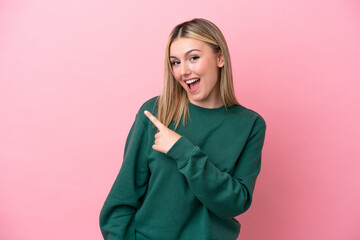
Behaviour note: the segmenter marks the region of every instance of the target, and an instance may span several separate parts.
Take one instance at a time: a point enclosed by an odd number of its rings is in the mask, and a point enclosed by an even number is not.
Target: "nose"
[[[181,63],[181,67],[180,72],[182,76],[186,76],[190,74],[191,72],[189,67],[186,62],[182,64]]]

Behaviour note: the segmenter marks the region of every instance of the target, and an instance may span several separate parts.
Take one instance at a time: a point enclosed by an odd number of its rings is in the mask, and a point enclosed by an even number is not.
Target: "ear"
[[[222,51],[219,51],[217,54],[217,65],[220,69],[221,68],[224,66],[224,57],[222,53]]]

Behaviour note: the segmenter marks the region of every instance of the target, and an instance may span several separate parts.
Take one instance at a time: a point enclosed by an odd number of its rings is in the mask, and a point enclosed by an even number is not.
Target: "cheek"
[[[174,68],[173,71],[173,75],[178,82],[181,78],[180,70],[176,68]]]
[[[202,74],[206,74],[208,77],[213,78],[218,78],[218,70],[219,70],[216,64],[217,63],[211,62],[206,63],[208,64],[204,64],[200,66],[199,65],[198,72]]]
[[[209,64],[211,63],[205,62],[199,62],[199,63],[193,66],[192,67],[192,71],[197,74],[200,75],[206,74],[208,73],[210,69],[209,68]]]

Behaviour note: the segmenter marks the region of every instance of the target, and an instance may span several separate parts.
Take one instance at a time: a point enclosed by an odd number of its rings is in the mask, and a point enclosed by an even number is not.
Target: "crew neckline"
[[[225,109],[225,105],[219,106],[221,107],[213,108],[207,108],[199,106],[194,104],[189,101],[188,104],[189,102],[189,108],[200,110],[202,111],[213,112],[223,111]]]

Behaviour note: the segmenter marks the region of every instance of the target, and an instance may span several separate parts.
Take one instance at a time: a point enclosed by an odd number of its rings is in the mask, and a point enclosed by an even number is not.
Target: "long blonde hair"
[[[178,38],[187,37],[199,40],[208,43],[212,48],[215,53],[221,51],[224,58],[224,65],[220,70],[220,94],[225,107],[240,105],[237,100],[234,92],[232,72],[230,57],[228,47],[225,39],[219,28],[214,24],[207,20],[199,18],[194,19],[177,25],[172,31],[167,42],[165,54],[165,60],[164,79],[162,92],[160,96],[157,100],[158,108],[157,117],[165,126],[169,126],[172,121],[175,125],[175,130],[178,126],[183,116],[183,123],[185,126],[187,117],[189,113],[188,104],[188,98],[186,92],[174,77],[169,57],[170,57],[170,46],[173,41]]]

